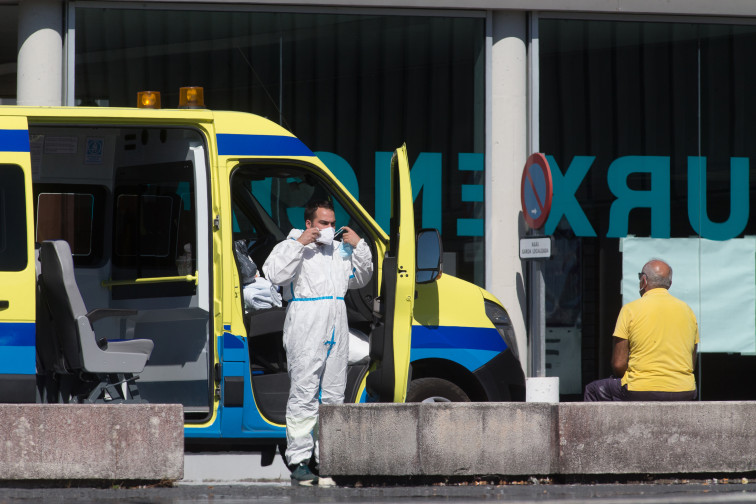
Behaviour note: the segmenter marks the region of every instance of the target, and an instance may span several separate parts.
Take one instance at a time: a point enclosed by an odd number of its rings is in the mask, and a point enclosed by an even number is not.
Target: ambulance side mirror
[[[418,232],[416,246],[416,283],[421,284],[434,282],[441,276],[443,268],[442,258],[443,256],[443,250],[439,232],[435,229],[422,229]]]

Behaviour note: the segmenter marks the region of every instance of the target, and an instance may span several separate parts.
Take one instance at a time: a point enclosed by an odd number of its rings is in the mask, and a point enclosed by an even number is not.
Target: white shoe
[[[328,477],[319,477],[317,484],[321,487],[332,487],[336,486],[336,483],[332,478]]]

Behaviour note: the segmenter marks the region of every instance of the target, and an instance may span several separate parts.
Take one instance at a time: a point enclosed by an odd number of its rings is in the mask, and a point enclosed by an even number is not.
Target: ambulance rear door
[[[9,116],[0,116],[0,403],[36,402],[35,296],[36,282],[34,253],[30,146],[27,121],[25,117]]]
[[[391,216],[388,248],[383,259],[380,298],[380,303],[376,314],[377,320],[370,339],[370,352],[371,366],[366,385],[370,399],[386,402],[404,402],[410,377],[410,353],[412,320],[415,292],[415,237],[413,201],[407,152],[404,145],[394,152],[391,163]]]

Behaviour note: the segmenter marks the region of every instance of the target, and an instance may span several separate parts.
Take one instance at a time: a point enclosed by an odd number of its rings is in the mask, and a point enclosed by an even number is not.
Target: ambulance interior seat
[[[135,310],[96,309],[88,313],[75,280],[71,251],[67,242],[62,239],[42,242],[40,254],[42,287],[52,319],[52,323],[68,370],[84,378],[86,372],[90,390],[85,391],[86,397],[81,398],[83,402],[104,402],[107,393],[112,401],[140,401],[134,377],[143,370],[151,354],[154,345],[151,340],[141,339],[114,341],[96,337],[92,324],[105,317],[121,317],[135,315]],[[120,386],[124,381],[128,383],[128,394]]]

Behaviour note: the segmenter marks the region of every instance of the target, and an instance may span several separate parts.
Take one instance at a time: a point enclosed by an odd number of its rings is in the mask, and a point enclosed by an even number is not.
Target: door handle
[[[7,300],[0,300],[0,310],[4,310],[9,308],[9,301]]]

